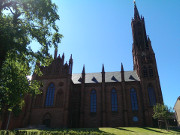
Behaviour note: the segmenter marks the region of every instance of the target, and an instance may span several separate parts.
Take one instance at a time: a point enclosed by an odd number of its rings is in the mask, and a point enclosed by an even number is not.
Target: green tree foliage
[[[39,90],[40,84],[38,81],[34,80],[28,80],[27,77],[30,73],[30,68],[28,65],[28,63],[23,61],[19,58],[15,58],[11,59],[12,56],[9,56],[12,54],[8,54],[9,57],[6,60],[3,65],[3,67],[1,71],[0,88],[0,109],[1,111],[6,108],[7,109],[10,111],[14,111],[16,115],[19,112],[22,107],[24,103],[24,98],[27,93],[30,94],[35,94],[39,93]]]
[[[27,76],[31,74],[33,67],[36,61],[40,62],[43,65],[48,65],[52,57],[48,52],[49,48],[53,47],[57,48],[58,43],[60,43],[62,37],[56,24],[56,21],[59,20],[59,16],[57,13],[57,6],[49,0],[0,0],[0,112],[3,116],[3,112],[12,111],[16,113],[20,111],[23,105],[24,99],[25,94],[37,94],[40,86],[40,83],[36,81],[28,81]],[[39,43],[41,47],[37,52],[33,52],[30,44],[33,40]],[[35,72],[38,73],[39,69],[35,69]]]
[[[163,120],[165,123],[167,130],[168,128],[168,119],[170,119],[172,115],[172,113],[171,109],[168,108],[168,106],[161,104],[156,104],[153,108],[154,113],[153,116],[154,119]]]
[[[43,63],[45,63],[46,58],[50,57],[48,52],[49,48],[50,47],[54,46],[56,48],[58,43],[60,43],[62,35],[59,32],[58,28],[56,24],[56,20],[59,20],[59,17],[57,13],[57,6],[49,0],[0,0],[0,56],[0,70],[2,67],[2,65],[5,60],[6,57],[8,52],[13,50],[17,55],[25,55],[25,59],[27,59],[32,62],[34,60],[32,59],[37,59]],[[32,40],[34,40],[40,43],[41,47],[41,49],[37,52],[36,53],[32,51],[30,44]]]
[[[3,64],[2,69],[0,75],[0,111],[1,117],[3,122],[7,121],[7,117],[5,117],[8,112],[12,112],[15,116],[19,114],[21,111],[24,104],[24,102],[25,96],[30,95],[34,95],[40,93],[39,88],[41,83],[35,80],[28,80],[27,77],[30,73],[31,72],[30,67],[28,61],[22,61],[22,58],[20,57],[14,57],[14,53],[10,52],[12,53],[8,53],[5,61]],[[7,125],[3,124],[3,128],[8,127],[8,123]],[[10,116],[7,116],[9,117],[8,121],[10,120]],[[12,114],[10,113],[9,113],[9,115]]]

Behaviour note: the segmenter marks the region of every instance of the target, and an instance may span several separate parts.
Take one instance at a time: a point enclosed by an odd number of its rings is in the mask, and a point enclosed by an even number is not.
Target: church
[[[54,59],[50,65],[46,67],[37,64],[44,75],[40,76],[33,74],[32,79],[43,81],[43,85],[40,89],[42,93],[33,97],[28,97],[26,100],[26,104],[23,115],[20,117],[21,121],[18,127],[25,127],[32,126],[36,127],[44,125],[51,128],[61,128],[65,127],[74,128],[89,128],[100,127],[143,126],[153,126],[155,122],[152,118],[153,110],[153,106],[157,103],[163,103],[163,99],[161,89],[157,67],[155,55],[152,47],[150,38],[148,37],[146,33],[144,17],[140,16],[135,2],[134,5],[134,16],[131,22],[133,41],[132,47],[133,65],[133,71],[124,71],[122,63],[121,66],[121,71],[115,72],[106,72],[103,65],[102,67],[102,71],[98,73],[86,73],[84,66],[82,72],[83,73],[74,74],[72,73],[73,65],[73,59],[71,55],[68,63],[64,63],[64,54],[61,56],[57,56],[57,50],[55,50]]]

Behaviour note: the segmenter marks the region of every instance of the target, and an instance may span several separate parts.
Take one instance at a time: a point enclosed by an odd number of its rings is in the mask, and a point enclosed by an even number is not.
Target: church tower
[[[133,68],[137,73],[140,79],[141,86],[142,92],[144,111],[145,125],[152,125],[153,123],[152,119],[150,119],[150,114],[152,117],[153,106],[157,103],[163,103],[162,93],[161,90],[159,78],[156,61],[155,54],[151,45],[151,41],[149,37],[148,37],[146,33],[144,17],[140,16],[135,2],[134,3],[134,18],[133,18],[131,23],[133,39],[132,53],[133,55]]]

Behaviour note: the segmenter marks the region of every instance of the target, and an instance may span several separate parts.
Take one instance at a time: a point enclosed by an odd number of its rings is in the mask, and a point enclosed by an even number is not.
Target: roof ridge
[[[100,72],[94,72],[90,73],[84,73],[87,74],[91,74],[102,73]],[[126,72],[136,72],[134,70],[130,70],[128,71],[123,71]],[[122,71],[115,71],[111,72],[104,72],[107,73],[120,72]],[[71,73],[74,74],[82,74],[80,73]]]

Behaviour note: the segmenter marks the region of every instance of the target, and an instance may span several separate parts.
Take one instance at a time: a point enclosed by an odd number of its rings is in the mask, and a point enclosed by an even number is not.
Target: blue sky
[[[85,72],[100,72],[104,63],[106,72],[116,71],[120,71],[120,64],[123,63],[125,71],[133,70],[132,49],[132,39],[131,20],[134,13],[133,4],[133,0],[52,0],[59,6],[58,12],[60,16],[61,20],[57,22],[60,29],[60,33],[64,35],[62,42],[59,46],[58,54],[65,53],[65,58],[67,62],[71,54],[72,54],[74,60],[73,73],[81,73],[82,71],[83,64],[85,64]],[[156,57],[162,91],[165,104],[173,108],[177,98],[180,94],[180,87],[179,83],[180,69],[180,0],[136,0],[137,5],[140,15],[144,16],[147,34],[150,37]],[[49,53],[53,54],[55,50],[51,49]]]

